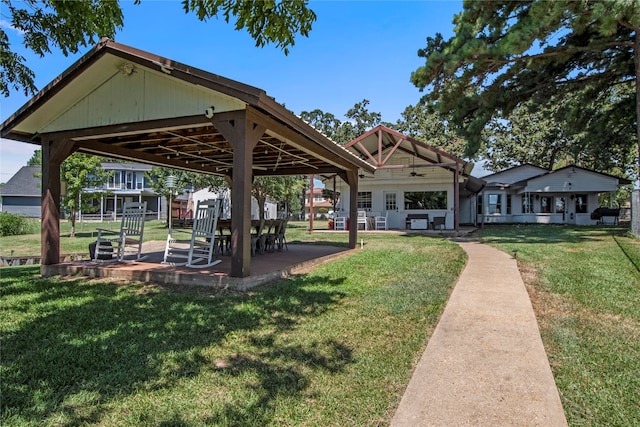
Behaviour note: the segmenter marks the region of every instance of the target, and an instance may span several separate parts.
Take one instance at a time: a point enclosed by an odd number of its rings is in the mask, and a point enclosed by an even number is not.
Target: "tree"
[[[635,139],[640,160],[640,3],[634,0],[609,2],[592,1],[554,1],[534,0],[514,2],[505,0],[490,2],[465,2],[463,11],[454,18],[455,36],[445,42],[441,34],[427,38],[427,46],[417,53],[427,61],[411,75],[412,82],[422,90],[428,87],[431,91],[425,98],[437,103],[439,111],[450,114],[461,136],[468,140],[467,155],[475,154],[480,149],[483,129],[492,118],[509,115],[516,107],[529,100],[541,106],[571,95],[575,96],[574,112],[586,105],[601,106],[614,101],[597,115],[573,114],[576,124],[585,129],[628,129],[628,123],[635,123]],[[610,96],[613,88],[618,92],[617,98]],[[601,133],[589,136],[592,140],[601,137]]]
[[[394,129],[409,137],[413,138],[453,155],[460,157],[464,157],[464,140],[458,136],[452,127],[449,120],[445,118],[431,106],[420,102],[417,106],[407,106],[401,115],[403,117],[394,124],[389,124],[389,127]]]
[[[306,182],[303,176],[261,176],[254,179],[252,190],[252,194],[258,202],[259,219],[264,219],[266,198],[270,198],[284,203],[285,209],[285,217],[289,216],[291,206],[297,198],[304,187]]]
[[[300,112],[300,117],[335,142],[343,145],[352,140],[381,123],[381,114],[377,112],[369,112],[367,108],[369,101],[364,98],[361,102],[354,104],[354,107],[348,110],[345,116],[348,120],[343,122],[336,118],[333,114],[323,112],[317,109],[310,112],[304,111]]]
[[[61,201],[63,208],[68,215],[71,225],[70,237],[75,237],[75,227],[76,217],[79,212],[86,209],[90,206],[90,199],[82,197],[83,189],[90,187],[100,187],[107,181],[111,174],[101,167],[102,158],[96,156],[79,153],[75,153],[65,159],[61,166],[61,181],[64,183],[65,191]]]
[[[39,149],[35,150],[33,155],[29,160],[27,163],[27,166],[42,166],[42,149]]]
[[[44,0],[0,0],[8,12],[12,27],[23,34],[25,46],[40,56],[51,53],[52,49],[59,49],[65,55],[78,52],[80,48],[94,44],[101,37],[113,38],[123,26],[123,14],[118,1],[102,0],[68,1]],[[307,37],[317,16],[307,5],[307,0],[282,1],[270,0],[255,1],[249,0],[181,0],[185,13],[194,13],[202,22],[221,15],[228,24],[234,17],[236,30],[246,29],[260,48],[271,42],[288,54],[290,46],[294,46],[296,34]],[[0,27],[0,90],[7,98],[11,90],[24,91],[25,95],[34,94],[37,89],[34,82],[35,74],[28,66],[25,58],[12,50],[7,34]],[[134,0],[138,5],[141,0]]]
[[[550,170],[568,163],[579,163],[580,153],[579,144],[576,137],[569,131],[566,122],[558,123],[554,117],[558,117],[559,104],[538,107],[530,101],[515,108],[506,118],[496,117],[490,120],[485,130],[487,143],[483,144],[482,157],[488,160],[485,168],[495,172],[526,163],[542,167]]]

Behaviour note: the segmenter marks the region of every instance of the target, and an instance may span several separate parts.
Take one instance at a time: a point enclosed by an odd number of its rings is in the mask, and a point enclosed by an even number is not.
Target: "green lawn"
[[[481,235],[484,241],[510,253],[516,249],[518,263],[532,300],[544,342],[561,396],[569,424],[594,426],[607,425],[623,426],[640,425],[640,270],[640,242],[627,236],[625,229],[608,227],[596,228],[586,227],[576,228],[557,226],[488,227]]]
[[[0,269],[0,330],[2,337],[2,364],[0,368],[3,425],[367,425],[387,425],[409,379],[411,367],[420,355],[466,258],[459,247],[441,239],[418,236],[360,234],[365,250],[321,266],[307,274],[246,293],[212,293],[200,288],[190,290],[77,279],[40,279],[37,266]],[[621,227],[520,226],[488,227],[479,234],[482,240],[512,254],[514,250],[529,293],[570,425],[640,425],[640,241],[630,238]],[[305,223],[291,223],[287,233],[289,241],[346,245],[347,233],[309,233]],[[0,248],[39,246],[39,235],[0,239]],[[83,248],[94,238],[86,227],[75,240],[63,236],[63,248]],[[147,228],[147,239],[162,240],[167,234],[163,224],[151,222]],[[325,224],[316,222],[316,228],[326,228]]]
[[[310,273],[244,293],[214,293],[199,289],[178,289],[77,279],[38,278],[38,267],[13,267],[0,270],[0,329],[2,336],[2,425],[10,425],[233,425],[252,426],[275,425],[387,425],[407,384],[413,365],[421,354],[465,261],[465,253],[454,243],[422,236],[364,236],[364,250],[318,267]],[[289,241],[313,240],[346,242],[347,234],[309,233],[303,224],[292,224]]]

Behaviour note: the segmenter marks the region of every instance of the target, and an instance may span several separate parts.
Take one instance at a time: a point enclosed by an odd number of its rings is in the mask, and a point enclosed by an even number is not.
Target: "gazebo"
[[[250,196],[253,176],[337,174],[350,186],[351,220],[355,223],[359,170],[372,173],[376,168],[327,138],[266,94],[263,90],[104,38],[97,45],[43,89],[2,124],[1,137],[40,145],[42,149],[42,225],[41,272],[46,275],[47,266],[59,263],[60,247],[60,199],[61,193],[60,164],[75,151],[226,177],[232,188],[232,236],[231,277],[247,277],[250,273]],[[357,237],[355,228],[349,232],[349,246],[355,249]]]

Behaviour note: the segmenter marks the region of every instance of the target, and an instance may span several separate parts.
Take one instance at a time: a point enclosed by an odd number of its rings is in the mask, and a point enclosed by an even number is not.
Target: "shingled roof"
[[[0,190],[0,196],[19,196],[28,197],[41,196],[41,184],[40,180],[41,168],[33,166],[23,166]]]

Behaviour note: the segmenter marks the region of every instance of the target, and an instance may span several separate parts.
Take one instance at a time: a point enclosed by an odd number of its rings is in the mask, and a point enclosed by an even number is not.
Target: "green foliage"
[[[93,44],[101,37],[113,38],[123,26],[123,14],[118,2],[110,0],[65,1],[45,0],[0,0],[3,7],[3,17],[9,19],[12,27],[22,33],[26,47],[42,57],[53,49],[59,49],[65,55],[78,52],[80,48]],[[221,15],[228,24],[234,16],[236,30],[246,29],[260,48],[272,42],[287,54],[290,46],[294,46],[296,34],[307,37],[317,16],[307,5],[307,0],[281,1],[270,0],[256,1],[242,0],[238,1],[214,0],[182,0],[184,12],[194,12],[200,20],[205,21]],[[35,94],[34,73],[28,66],[24,57],[13,52],[7,34],[0,27],[0,92],[9,97],[10,90],[22,90],[26,95]],[[141,0],[135,0],[136,5]]]
[[[301,196],[306,183],[306,178],[303,176],[261,176],[254,179],[252,190],[252,195],[256,198],[259,208],[260,218],[264,218],[264,206],[267,198],[270,198],[281,203],[284,208],[284,216],[288,217],[292,210],[298,208],[299,202],[297,202]]]
[[[464,157],[465,153],[465,141],[458,136],[449,119],[444,116],[431,105],[420,103],[415,106],[409,105],[402,113],[402,118],[395,123],[388,126],[400,132],[405,135],[423,142],[431,146],[442,150],[449,154],[459,157]]]
[[[33,220],[21,215],[4,212],[0,212],[0,237],[24,235],[37,232],[39,224]]]
[[[17,2],[13,0],[1,0],[8,13],[3,12],[3,17],[10,18],[11,26],[22,33],[25,46],[42,57],[53,49],[59,49],[65,55],[78,52],[80,48],[93,44],[101,37],[113,38],[116,33],[123,25],[123,16],[118,2],[103,0],[77,1],[49,1],[27,0]],[[27,66],[25,58],[11,51],[11,46],[4,30],[0,28],[0,92],[9,97],[10,89],[18,90],[22,89],[26,95],[35,93],[34,74]]]
[[[65,187],[65,193],[62,197],[61,203],[63,208],[66,212],[72,225],[72,238],[75,232],[75,222],[77,213],[88,209],[90,205],[90,200],[86,197],[82,197],[84,188],[100,188],[109,178],[112,174],[104,170],[101,165],[102,161],[101,157],[79,153],[74,153],[66,159],[61,166],[61,180]]]
[[[286,55],[289,51],[289,46],[295,45],[295,35],[298,34],[307,37],[316,18],[315,13],[307,7],[307,1],[296,0],[286,1],[264,0],[260,1],[240,0],[231,2],[226,0],[182,0],[183,7],[186,12],[195,12],[199,19],[203,21],[222,15],[228,24],[232,16],[236,18],[235,29],[240,30],[245,29],[255,41],[257,47],[263,47],[269,43],[274,43],[277,47],[282,48]]]
[[[42,149],[40,148],[35,150],[33,155],[29,160],[27,163],[27,166],[36,166],[41,167],[42,165]]]
[[[369,112],[367,108],[369,101],[365,99],[360,102],[355,104],[353,108],[349,109],[344,116],[350,120],[343,122],[330,113],[325,113],[318,109],[309,112],[305,111],[300,112],[300,117],[336,143],[343,145],[354,139],[367,131],[380,124],[381,120],[381,114],[376,112]]]
[[[574,121],[571,131],[585,130],[601,157],[611,156],[609,138],[600,139],[605,135],[616,134],[615,138],[630,151],[629,143],[634,140],[630,124],[637,123],[636,111],[632,106],[638,105],[634,90],[640,69],[633,68],[640,55],[640,44],[636,41],[640,27],[640,4],[636,1],[601,2],[595,1],[556,1],[531,0],[525,1],[464,2],[464,11],[454,18],[455,36],[445,42],[441,34],[427,38],[427,47],[418,52],[427,62],[411,74],[411,81],[421,89],[429,89],[428,99],[437,104],[440,111],[450,114],[459,134],[468,140],[467,154],[476,154],[481,146],[483,129],[492,118],[509,116],[512,111],[529,99],[536,105],[552,104],[572,94],[572,113],[567,118]]]

